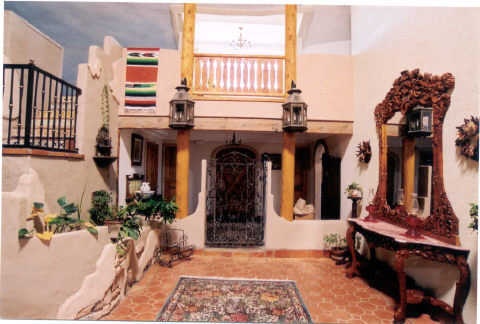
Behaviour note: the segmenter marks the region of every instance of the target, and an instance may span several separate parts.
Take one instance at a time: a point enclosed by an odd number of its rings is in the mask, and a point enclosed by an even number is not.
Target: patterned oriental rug
[[[156,320],[161,321],[202,322],[216,322],[283,323],[287,322],[302,323],[312,323],[311,317],[302,299],[294,281],[288,281],[212,278],[181,277],[175,289],[161,310]]]

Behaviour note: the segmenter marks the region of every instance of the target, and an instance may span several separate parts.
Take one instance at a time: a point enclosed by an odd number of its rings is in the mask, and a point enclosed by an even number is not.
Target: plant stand
[[[194,250],[192,245],[186,245],[186,238],[183,230],[177,229],[170,229],[165,232],[165,246],[157,250],[155,257],[157,262],[162,266],[167,266],[171,269],[173,261],[184,260],[190,260]]]

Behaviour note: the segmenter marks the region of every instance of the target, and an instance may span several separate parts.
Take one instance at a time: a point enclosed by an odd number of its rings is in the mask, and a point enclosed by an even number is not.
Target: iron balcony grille
[[[31,64],[3,64],[3,128],[2,141],[3,147],[28,148],[77,153],[76,142],[76,134],[78,103],[78,97],[81,93],[81,89]]]

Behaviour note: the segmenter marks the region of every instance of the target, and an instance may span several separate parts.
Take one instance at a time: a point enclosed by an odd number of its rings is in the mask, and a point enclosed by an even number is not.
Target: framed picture
[[[143,137],[139,135],[135,134],[132,134],[131,149],[131,165],[135,165],[137,166],[142,165],[143,147]]]

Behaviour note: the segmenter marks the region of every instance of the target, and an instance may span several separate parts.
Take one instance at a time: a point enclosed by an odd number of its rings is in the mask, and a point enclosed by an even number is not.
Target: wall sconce
[[[195,102],[191,98],[188,92],[190,90],[187,86],[187,79],[185,78],[181,81],[181,85],[175,88],[177,91],[174,96],[170,102],[169,127],[175,129],[189,129],[194,127],[194,108]]]
[[[291,88],[287,93],[289,95],[286,103],[282,104],[283,110],[283,130],[289,132],[301,132],[307,130],[307,109],[308,105],[304,101],[300,94],[301,94],[301,90],[296,88],[295,82],[292,79]]]
[[[430,106],[430,108],[418,106],[408,111],[406,115],[407,119],[407,135],[415,137],[424,137],[432,135],[432,126],[433,110]]]

